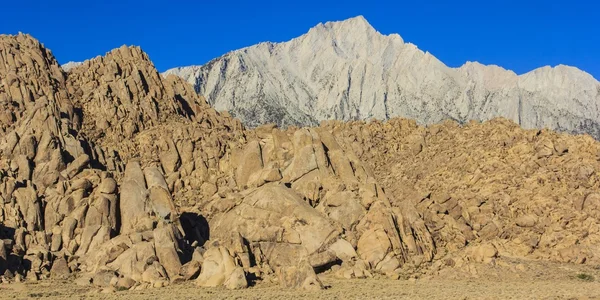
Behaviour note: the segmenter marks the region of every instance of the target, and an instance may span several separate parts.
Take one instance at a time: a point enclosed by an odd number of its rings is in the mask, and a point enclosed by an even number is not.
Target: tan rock
[[[391,244],[387,235],[382,229],[378,229],[374,228],[362,234],[361,238],[359,239],[357,247],[357,251],[361,258],[367,262],[373,267],[383,260],[391,248]]]
[[[106,194],[111,194],[115,193],[117,189],[117,185],[116,181],[112,178],[108,177],[103,179],[99,187],[99,192]]]
[[[179,274],[182,266],[178,254],[179,247],[177,241],[182,239],[178,237],[179,233],[177,228],[173,226],[167,225],[163,227],[154,229],[154,248],[159,261],[167,273],[170,279],[176,278]]]
[[[42,216],[41,211],[41,204],[37,196],[35,189],[31,185],[27,185],[29,186],[16,189],[13,194],[19,207],[20,212],[24,218],[26,225],[27,230],[32,231],[41,229]]]
[[[338,258],[343,261],[348,261],[354,258],[358,257],[358,256],[353,246],[347,241],[343,239],[339,239],[329,247],[329,250],[333,251]]]
[[[113,279],[117,277],[116,276],[113,271],[100,271],[93,275],[92,279],[92,283],[96,286],[103,287],[108,287]]]
[[[181,164],[181,160],[178,152],[174,145],[171,144],[170,149],[162,153],[161,157],[160,155],[160,160],[163,168],[167,174],[177,171]]]
[[[196,279],[200,273],[201,267],[201,262],[200,262],[196,260],[193,260],[183,265],[182,266],[179,273],[183,278],[185,280],[187,280]]]
[[[283,180],[287,182],[291,182],[296,180],[309,172],[318,168],[317,162],[317,158],[312,142],[312,136],[308,130],[299,130],[294,133],[293,141],[294,147],[294,157],[288,167],[283,172]]]
[[[116,285],[114,285],[118,288],[125,289],[131,289],[136,283],[137,282],[132,279],[127,277],[123,277],[118,279]]]
[[[521,227],[533,227],[536,223],[536,219],[534,216],[530,215],[524,215],[516,219],[516,224]]]
[[[149,167],[144,170],[145,179],[148,189],[148,199],[154,213],[163,219],[168,220],[173,220],[176,215],[177,217],[177,211],[174,204],[167,184],[159,169],[155,167]]]
[[[401,262],[394,256],[392,252],[390,252],[382,261],[378,263],[375,269],[385,274],[390,273],[397,269],[399,267]]]
[[[52,277],[57,278],[66,278],[71,272],[71,271],[68,266],[66,259],[63,257],[59,257],[53,261],[51,270],[50,271]]]
[[[90,159],[88,155],[86,154],[82,154],[79,156],[72,162],[68,165],[66,171],[65,170],[67,178],[72,178],[76,175],[89,163]]]
[[[290,189],[280,186],[264,186],[249,193],[240,204],[219,218],[211,222],[211,236],[218,238],[228,238],[232,232],[239,232],[243,238],[251,242],[265,241],[274,242],[280,241],[281,232],[289,232],[289,236],[293,238],[290,242],[295,243],[301,243],[306,250],[308,254],[312,254],[339,234],[337,229],[330,222],[317,212]]]
[[[304,262],[299,262],[298,265],[282,267],[278,268],[276,272],[279,282],[283,287],[288,288],[300,288],[308,290],[319,290],[324,288],[323,284],[319,279],[314,272],[312,268],[308,263]]]
[[[130,162],[127,165],[121,190],[120,202],[121,224],[121,232],[124,233],[147,230],[153,228],[147,228],[145,220],[147,217],[145,210],[147,201],[148,193],[143,172],[138,162]]]
[[[473,259],[478,262],[489,263],[498,255],[498,251],[497,251],[496,247],[490,244],[486,244],[484,245],[478,246],[473,249],[472,252]]]
[[[248,287],[248,285],[245,274],[243,268],[237,266],[224,282],[224,286],[228,289],[234,290],[235,289],[242,289]]]
[[[238,159],[239,165],[236,170],[236,180],[238,187],[242,187],[246,185],[248,181],[252,174],[261,170],[263,166],[260,144],[256,141],[252,141],[247,144],[240,155]]]
[[[242,288],[247,286],[247,281],[244,285],[245,277],[241,278],[239,268],[227,249],[223,247],[213,247],[204,253],[204,261],[201,272],[195,283],[202,287],[215,287],[223,285],[227,282],[227,288]]]

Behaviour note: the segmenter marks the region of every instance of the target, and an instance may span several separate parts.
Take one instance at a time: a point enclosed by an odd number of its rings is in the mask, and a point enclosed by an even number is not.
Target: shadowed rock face
[[[224,286],[231,289],[245,288],[255,280],[269,280],[290,288],[323,289],[316,272],[332,272],[342,278],[391,277],[417,273],[435,273],[444,268],[468,268],[472,264],[494,264],[498,255],[578,263],[596,263],[597,202],[597,155],[600,145],[588,136],[572,136],[525,130],[504,119],[461,127],[451,122],[424,128],[402,118],[383,122],[330,122],[316,128],[286,128],[265,124],[249,131],[227,113],[217,113],[191,86],[175,76],[160,77],[140,48],[121,47],[63,73],[49,51],[28,35],[0,36],[0,104],[9,108],[0,136],[0,269],[6,282],[15,274],[31,279],[79,277],[77,283],[128,288],[160,287],[184,280],[195,280],[199,286]]]
[[[246,125],[252,127],[267,123],[275,123],[281,126],[314,126],[324,120],[385,120],[395,117],[411,118],[422,124],[434,124],[448,119],[463,123],[473,120],[488,120],[498,117],[508,118],[526,128],[547,128],[566,132],[587,133],[599,139],[600,110],[597,104],[600,100],[600,83],[589,74],[569,66],[543,67],[519,76],[513,72],[497,66],[469,62],[459,68],[450,68],[429,53],[420,50],[414,45],[406,42],[397,34],[381,35],[362,16],[342,21],[317,25],[304,35],[283,43],[263,43],[228,53],[201,66],[191,66],[172,69],[164,73],[179,75],[193,85],[216,109],[229,111]]]

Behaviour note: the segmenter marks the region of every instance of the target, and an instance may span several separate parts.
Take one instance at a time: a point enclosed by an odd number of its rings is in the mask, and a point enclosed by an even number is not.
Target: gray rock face
[[[596,137],[600,137],[600,83],[590,75],[576,68],[560,65],[554,68],[544,67],[519,76],[510,70],[469,62],[459,68],[449,68],[429,53],[419,50],[414,44],[406,43],[398,34],[382,35],[370,26],[364,18],[357,17],[344,21],[319,24],[304,35],[285,43],[264,43],[231,52],[204,65],[176,68],[164,73],[183,77],[218,110],[227,110],[244,121],[250,127],[272,122],[281,126],[294,125],[313,125],[322,120],[386,119],[398,116],[416,119],[420,124],[429,124],[451,119],[462,122],[503,117],[513,120],[526,128],[545,128],[578,133],[588,133]]]
[[[83,62],[78,62],[70,61],[62,65],[61,64],[61,68],[66,72],[68,72],[72,69],[79,66],[83,65]]]

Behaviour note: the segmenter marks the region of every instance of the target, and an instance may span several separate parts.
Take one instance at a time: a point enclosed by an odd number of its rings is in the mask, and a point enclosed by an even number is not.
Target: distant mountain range
[[[458,68],[450,68],[429,53],[421,51],[413,44],[407,43],[397,34],[381,35],[363,17],[359,16],[344,21],[319,24],[300,37],[284,43],[262,43],[228,53],[201,66],[190,66],[171,69],[163,74],[174,74],[184,78],[218,110],[227,110],[251,127],[266,123],[275,123],[281,126],[294,125],[314,125],[323,120],[333,119],[348,120],[386,119],[397,116],[412,118],[423,124],[435,123],[447,119],[463,122],[503,117],[513,120],[525,128],[547,128],[574,133],[588,133],[598,138],[600,134],[600,83],[589,74],[576,68],[567,66],[543,67],[519,76],[512,71],[496,66],[469,62]]]

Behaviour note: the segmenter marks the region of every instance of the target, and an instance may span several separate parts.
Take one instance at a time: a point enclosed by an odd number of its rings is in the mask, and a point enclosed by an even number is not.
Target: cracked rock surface
[[[0,125],[0,279],[4,282],[58,278],[73,279],[77,284],[119,289],[156,288],[191,280],[198,286],[243,289],[258,281],[315,291],[325,287],[317,274],[326,273],[339,278],[407,278],[416,274],[433,276],[452,270],[468,273],[473,267],[494,269],[504,257],[584,264],[598,264],[598,152],[600,144],[589,136],[572,136],[544,130],[525,130],[505,118],[463,126],[451,121],[423,128],[410,120],[396,118],[385,122],[325,122],[318,127],[282,129],[268,123],[249,130],[227,112],[219,113],[182,78],[159,75],[146,54],[137,47],[122,47],[63,72],[49,50],[28,35],[0,36],[0,103],[5,108]]]

